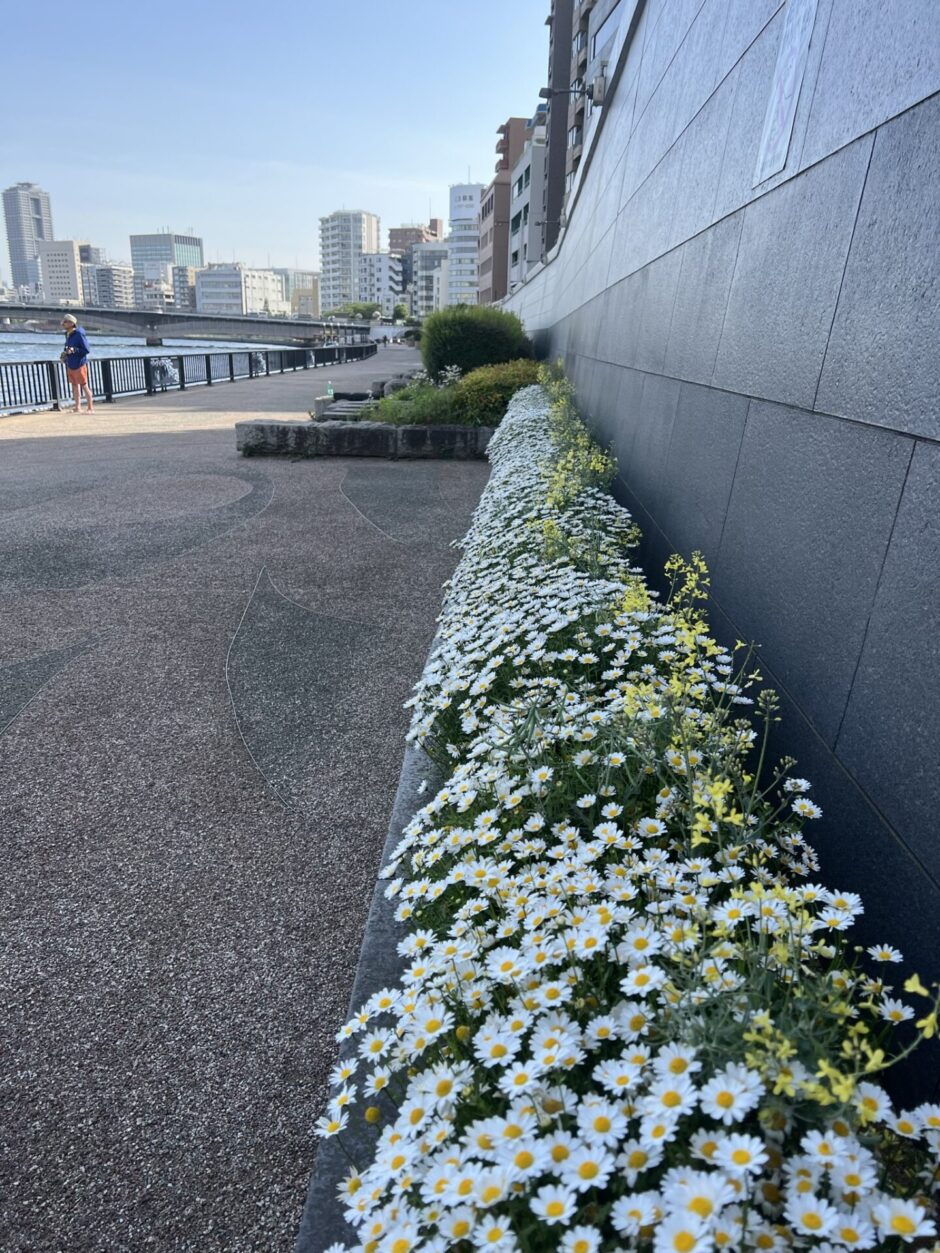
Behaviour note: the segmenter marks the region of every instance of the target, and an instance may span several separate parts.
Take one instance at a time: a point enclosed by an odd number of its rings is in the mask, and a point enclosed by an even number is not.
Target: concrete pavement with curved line
[[[235,454],[233,421],[255,411],[300,416],[326,381],[319,371],[101,406],[93,417],[48,413],[0,419],[0,1050],[6,1060],[0,1076],[0,1246],[5,1250],[275,1250],[293,1247],[314,1151],[309,1128],[321,1110],[402,760],[406,699],[434,633],[442,583],[457,561],[449,542],[464,532],[488,471],[484,463],[244,460]],[[391,348],[332,381],[380,377],[415,357]]]

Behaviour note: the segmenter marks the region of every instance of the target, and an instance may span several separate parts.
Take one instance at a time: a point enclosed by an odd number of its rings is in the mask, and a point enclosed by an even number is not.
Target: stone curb
[[[245,456],[262,455],[288,455],[296,457],[329,456],[363,456],[396,459],[473,459],[483,457],[495,428],[452,425],[397,426],[371,421],[255,421],[235,423],[236,449]]]
[[[349,1170],[349,1162],[335,1139],[321,1141],[307,1194],[294,1253],[320,1253],[337,1240],[348,1244],[355,1231],[346,1222],[336,1194],[337,1187]],[[358,966],[349,1005],[349,1017],[376,991],[399,983],[405,965],[396,948],[405,931],[394,921],[394,905],[383,896],[387,881],[380,878],[377,882],[365,928]],[[421,781],[428,778],[432,796],[439,785],[439,771],[421,749],[409,746],[406,750],[382,859],[383,868],[400,840],[404,828],[424,802],[418,792]],[[376,1134],[360,1119],[352,1121],[342,1137],[355,1161],[362,1163],[370,1158]],[[354,1037],[340,1044],[339,1054],[342,1059],[356,1054],[358,1039]]]

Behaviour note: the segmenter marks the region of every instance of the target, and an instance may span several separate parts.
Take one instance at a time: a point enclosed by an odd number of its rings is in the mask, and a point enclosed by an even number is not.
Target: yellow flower
[[[925,1039],[930,1039],[937,1033],[938,1021],[937,1011],[935,1010],[929,1014],[916,1022],[916,1026],[922,1033]]]
[[[906,980],[904,986],[905,991],[927,997],[931,996],[929,990],[925,987],[916,973]]]

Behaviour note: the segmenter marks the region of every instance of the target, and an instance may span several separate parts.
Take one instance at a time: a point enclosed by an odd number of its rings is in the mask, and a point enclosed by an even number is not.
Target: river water
[[[92,355],[99,358],[111,357],[162,356],[183,353],[225,352],[289,347],[293,345],[186,339],[165,339],[162,347],[148,347],[143,337],[114,336],[90,333],[89,338]],[[58,360],[64,344],[64,334],[55,333],[17,331],[9,333],[0,333],[0,363]]]

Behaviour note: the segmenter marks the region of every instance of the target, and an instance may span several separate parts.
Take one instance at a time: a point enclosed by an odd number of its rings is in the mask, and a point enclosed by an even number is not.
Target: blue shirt
[[[90,353],[90,346],[84,328],[77,327],[68,334],[66,341],[66,349],[67,353],[66,364],[69,369],[77,369],[84,365]]]

